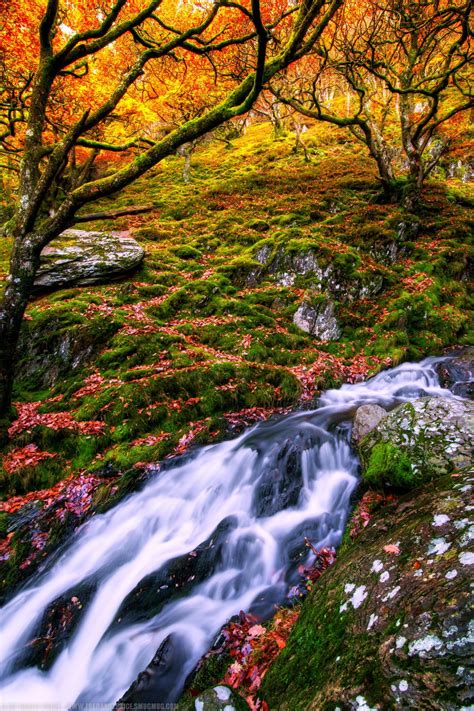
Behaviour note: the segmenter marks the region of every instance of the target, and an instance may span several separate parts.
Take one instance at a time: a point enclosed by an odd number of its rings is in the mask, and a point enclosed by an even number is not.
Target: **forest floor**
[[[154,211],[145,215],[87,225],[88,229],[128,231],[147,251],[142,268],[129,278],[101,286],[63,289],[32,300],[24,324],[15,395],[17,417],[10,430],[10,442],[1,455],[0,555],[4,562],[1,583],[4,590],[31,572],[50,550],[93,511],[106,509],[149,475],[152,464],[185,451],[190,445],[210,442],[276,410],[311,401],[320,389],[363,378],[389,365],[437,353],[449,345],[469,343],[472,297],[468,281],[469,238],[474,234],[468,187],[457,181],[431,183],[425,191],[424,204],[416,221],[395,205],[380,204],[374,171],[364,151],[315,126],[305,137],[312,161],[294,151],[294,135],[275,140],[268,125],[257,125],[227,147],[222,141],[203,145],[193,157],[192,182],[185,184],[182,177],[183,158],[173,157],[117,197],[102,203],[105,208],[152,202]],[[311,254],[326,278],[342,335],[337,341],[320,342],[293,324],[294,313],[303,301],[317,305],[323,297],[315,284],[314,272],[287,274],[289,267]],[[6,275],[10,243],[5,239],[0,244],[0,278]]]

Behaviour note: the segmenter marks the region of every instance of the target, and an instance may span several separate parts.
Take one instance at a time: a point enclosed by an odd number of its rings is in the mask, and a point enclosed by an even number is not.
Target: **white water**
[[[273,604],[283,599],[294,576],[296,554],[306,534],[317,548],[339,544],[347,516],[350,496],[357,482],[357,460],[349,448],[350,419],[359,404],[376,403],[388,407],[424,394],[450,396],[450,392],[440,388],[433,364],[442,360],[430,358],[419,364],[405,364],[361,384],[349,385],[323,393],[317,411],[293,413],[279,420],[259,424],[233,440],[200,449],[195,456],[156,475],[144,488],[105,514],[93,518],[78,531],[55,559],[0,611],[0,703],[7,707],[32,702],[37,709],[53,703],[65,708],[76,702],[99,702],[113,705],[151,660],[161,643],[172,633],[180,655],[161,698],[152,699],[157,702],[175,700],[188,673],[209,646],[223,622],[240,610],[254,610],[269,615]],[[220,522],[228,518],[233,524],[218,559],[210,568],[208,577],[192,584],[185,596],[169,599],[157,614],[123,623],[115,618],[125,598],[147,575],[160,570],[168,562],[187,554],[212,536]],[[79,584],[95,584],[74,632],[48,672],[22,666],[25,644],[34,637],[46,609],[61,595],[73,596]],[[296,458],[300,461],[301,489],[287,509],[278,493],[278,482],[288,468],[288,442],[295,444]],[[266,490],[266,505],[258,504]],[[268,497],[268,483],[274,482]]]

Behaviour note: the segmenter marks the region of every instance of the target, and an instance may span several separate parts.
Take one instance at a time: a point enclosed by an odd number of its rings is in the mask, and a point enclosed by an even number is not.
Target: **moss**
[[[195,248],[189,245],[184,245],[174,249],[174,254],[181,259],[185,260],[198,259],[202,256],[202,252]]]
[[[226,654],[210,654],[203,662],[193,677],[188,680],[187,684],[193,692],[193,696],[197,693],[205,690],[215,685],[222,680],[229,666],[233,660],[231,656]]]
[[[363,479],[367,484],[377,487],[389,485],[399,489],[409,489],[419,484],[419,477],[413,472],[410,461],[406,453],[399,448],[389,443],[379,442],[371,449],[369,459],[366,467],[363,471]]]

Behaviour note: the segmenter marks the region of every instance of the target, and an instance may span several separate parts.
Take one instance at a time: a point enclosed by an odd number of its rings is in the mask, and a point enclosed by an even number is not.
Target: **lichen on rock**
[[[472,457],[472,442],[474,434],[474,403],[461,399],[445,398],[421,398],[399,406],[382,419],[379,424],[358,444],[364,469],[363,477],[366,482],[372,485],[390,485],[401,488],[409,488],[417,485],[424,481],[469,465]]]
[[[68,229],[42,251],[40,266],[35,279],[35,291],[75,285],[85,285],[94,284],[114,279],[129,273],[140,265],[143,260],[145,252],[135,239],[115,233],[93,232],[75,229]]]
[[[336,317],[334,304],[329,298],[314,306],[306,302],[301,303],[294,315],[293,321],[298,328],[314,336],[321,341],[327,341],[338,340],[342,334]]]
[[[474,559],[472,544],[462,532],[468,530],[464,489],[471,484],[472,474],[466,468],[455,477],[445,474],[431,486],[416,490],[388,503],[374,514],[368,526],[352,541],[348,540],[340,549],[336,563],[326,572],[304,604],[302,613],[291,634],[287,645],[262,681],[262,696],[272,710],[295,711],[302,709],[354,709],[425,708],[447,711],[468,708],[473,701],[469,656],[472,652],[472,623],[469,607],[471,596],[469,585]]]

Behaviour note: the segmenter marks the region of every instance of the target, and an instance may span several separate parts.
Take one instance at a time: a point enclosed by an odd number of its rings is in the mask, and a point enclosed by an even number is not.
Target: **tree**
[[[306,60],[311,81],[293,80],[290,90],[283,91],[277,81],[274,87],[276,95],[304,115],[349,129],[355,137],[366,145],[377,166],[381,183],[387,198],[394,199],[401,198],[408,209],[416,209],[424,181],[431,173],[450,144],[446,128],[462,112],[474,107],[472,84],[472,30],[469,23],[472,9],[472,0],[369,0],[365,3],[348,2],[334,18],[331,29]],[[397,180],[397,163],[404,166],[405,181]]]
[[[280,71],[303,56],[319,41],[323,31],[343,0],[304,0],[300,6],[275,0],[261,9],[259,0],[220,0],[201,6],[186,0],[162,7],[162,1],[116,0],[107,6],[88,0],[72,6],[57,0],[48,0],[38,24],[33,16],[32,26],[37,27],[38,53],[35,69],[11,95],[18,97],[23,90],[23,100],[19,108],[9,103],[7,90],[3,107],[3,144],[8,150],[21,152],[17,208],[9,229],[14,239],[9,274],[0,313],[0,416],[7,417],[10,408],[16,351],[21,324],[39,264],[42,249],[77,220],[84,221],[89,217],[81,211],[90,203],[121,190],[179,148],[249,110],[258,96],[262,86]],[[227,65],[230,48],[234,48],[232,76],[225,77],[226,93],[198,117],[185,121],[161,139],[153,140],[135,135],[122,144],[111,141],[117,113],[126,100],[144,88],[148,68],[206,58],[219,81],[219,58]],[[100,150],[135,151],[128,162],[103,178],[91,179],[90,168]],[[77,161],[79,149],[87,153],[78,166]],[[52,211],[49,200],[53,193],[57,202]],[[87,106],[77,119],[78,105]],[[69,110],[68,96],[72,98],[74,111]],[[108,84],[101,91],[99,79]],[[71,30],[73,22],[79,29]]]

